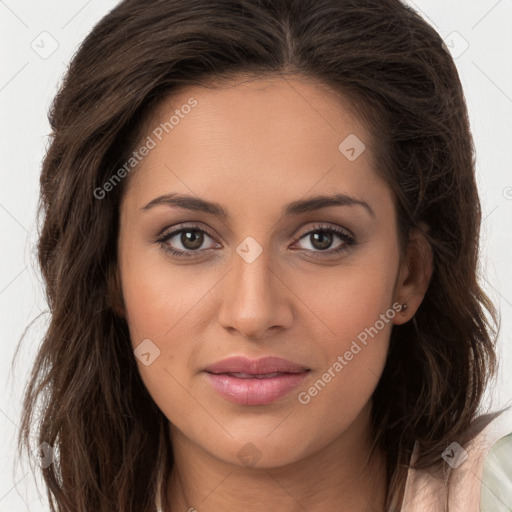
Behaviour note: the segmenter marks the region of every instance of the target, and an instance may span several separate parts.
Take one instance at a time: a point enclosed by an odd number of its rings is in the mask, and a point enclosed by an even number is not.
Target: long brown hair
[[[388,472],[388,507],[397,507],[414,441],[420,441],[420,468],[436,463],[448,442],[462,438],[478,412],[483,390],[495,367],[496,311],[478,284],[477,271],[481,214],[474,173],[474,151],[463,93],[457,70],[439,35],[417,13],[397,0],[125,0],[108,13],[94,28],[77,51],[49,113],[52,132],[41,175],[39,261],[44,279],[51,318],[26,388],[18,448],[28,447],[31,434],[54,448],[55,462],[42,469],[52,511],[105,512],[154,512],[157,498],[167,507],[165,484],[172,468],[173,456],[167,432],[167,419],[152,400],[139,376],[125,320],[116,314],[116,247],[119,203],[126,179],[100,199],[96,193],[129,157],[143,133],[149,115],[160,102],[182,88],[228,80],[240,74],[286,76],[296,74],[321,81],[353,104],[375,138],[375,166],[394,192],[401,240],[405,243],[412,228],[422,229],[433,250],[434,272],[424,300],[413,321],[393,328],[387,362],[373,399],[375,442],[386,452]]]

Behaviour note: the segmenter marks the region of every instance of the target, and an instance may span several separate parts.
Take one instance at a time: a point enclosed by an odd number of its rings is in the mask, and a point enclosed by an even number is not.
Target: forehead
[[[136,195],[138,203],[172,191],[203,196],[211,195],[228,196],[232,201],[239,197],[247,205],[247,200],[264,202],[286,196],[295,199],[308,193],[341,190],[357,196],[365,192],[379,194],[384,184],[375,172],[371,161],[373,144],[368,132],[351,104],[322,84],[312,80],[297,78],[268,78],[202,87],[197,86],[185,88],[163,101],[147,122],[144,138],[149,137],[154,141],[154,146],[143,159],[130,179],[129,195]]]
[[[365,141],[367,146],[372,144],[364,124],[358,117],[356,108],[345,98],[317,80],[300,77],[276,77],[240,80],[233,82],[214,83],[204,87],[195,86],[184,89],[163,101],[152,117],[147,129],[171,120],[173,134],[179,137],[182,133],[191,143],[192,136],[202,136],[205,142],[217,142],[216,146],[226,148],[235,145],[241,149],[258,146],[266,149],[290,146],[296,144],[301,146],[332,147],[332,142],[343,141],[349,129]],[[187,108],[192,100],[196,105],[192,108]],[[185,134],[185,124],[190,129]]]

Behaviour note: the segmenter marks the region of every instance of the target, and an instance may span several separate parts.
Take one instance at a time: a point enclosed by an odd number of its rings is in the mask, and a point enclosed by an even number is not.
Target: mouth
[[[282,358],[269,356],[254,360],[244,356],[233,356],[217,362],[205,368],[204,371],[214,374],[239,374],[241,379],[245,375],[250,376],[246,378],[252,378],[252,376],[265,375],[271,375],[275,373],[301,373],[310,369],[303,365]]]
[[[292,374],[296,372],[291,373],[283,372],[277,372],[265,374],[258,374],[242,373],[238,373],[232,372],[230,373],[212,373],[212,375],[226,375],[242,379],[263,379],[276,377],[280,375]]]
[[[301,384],[311,371],[308,367],[280,358],[268,357],[257,360],[253,360],[243,357],[232,357],[211,365],[203,370],[209,383],[217,393],[230,402],[242,405],[268,405],[284,397]]]

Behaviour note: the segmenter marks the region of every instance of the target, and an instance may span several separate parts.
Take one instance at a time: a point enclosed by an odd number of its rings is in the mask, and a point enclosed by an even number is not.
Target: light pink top
[[[473,423],[473,430],[476,434],[471,441],[462,447],[452,442],[441,455],[445,461],[443,470],[434,474],[427,469],[419,470],[409,469],[402,503],[401,512],[480,512],[480,503],[483,471],[485,459],[489,451],[498,440],[512,432],[512,408],[495,417],[488,423],[490,416],[481,416]],[[416,444],[413,451],[412,462],[416,460],[418,444]]]

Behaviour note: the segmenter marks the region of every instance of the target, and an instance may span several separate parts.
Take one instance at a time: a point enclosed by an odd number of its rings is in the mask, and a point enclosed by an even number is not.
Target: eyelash
[[[311,252],[329,255],[333,255],[341,253],[347,250],[351,246],[355,244],[355,238],[348,230],[338,227],[320,225],[316,225],[311,229],[302,235],[296,240],[298,241],[314,233],[318,232],[331,233],[336,235],[344,242],[337,248],[333,250],[324,250],[326,251],[317,250]],[[183,232],[192,231],[203,233],[213,239],[216,238],[206,230],[195,225],[184,226],[180,225],[179,228],[164,234],[155,241],[165,250],[176,257],[195,257],[197,254],[206,250],[190,250],[184,251],[175,249],[165,244],[175,236]],[[208,251],[213,249],[205,249]],[[301,249],[308,251],[308,249]]]

